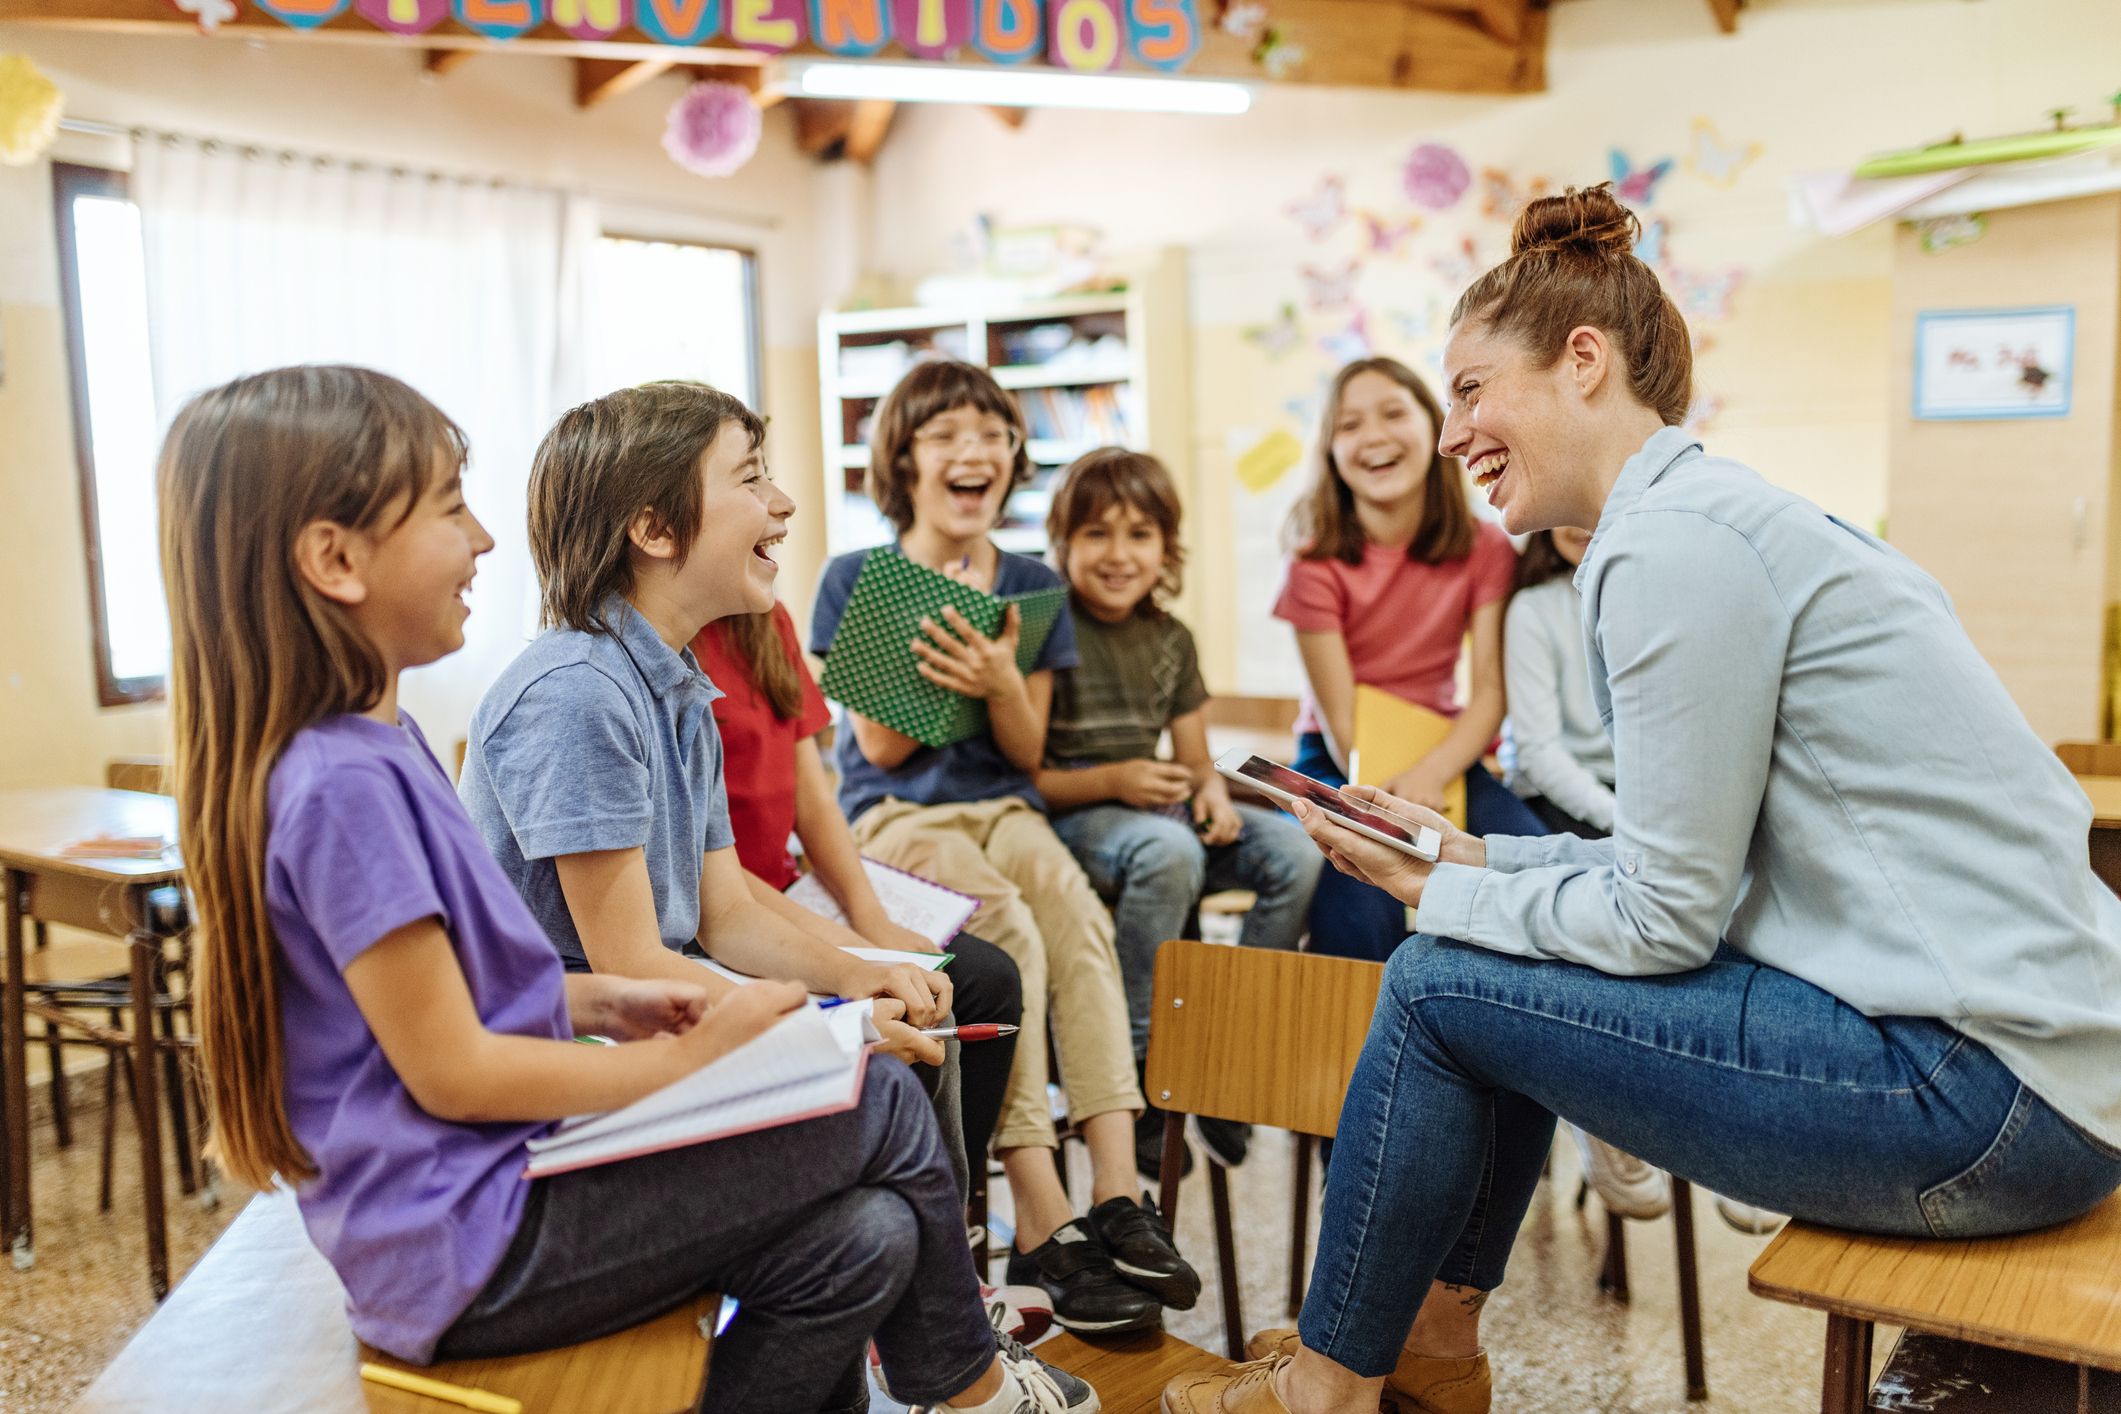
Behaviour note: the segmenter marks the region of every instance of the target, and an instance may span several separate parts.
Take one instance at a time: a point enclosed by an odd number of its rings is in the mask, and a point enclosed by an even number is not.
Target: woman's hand
[[[1152,809],[1184,802],[1194,791],[1193,774],[1185,766],[1151,759],[1139,759],[1116,763],[1117,798],[1128,806],[1139,809]]]
[[[885,998],[872,1003],[871,1019],[883,1040],[874,1045],[877,1050],[911,1064],[941,1065],[945,1058],[942,1040],[921,1035],[917,1027],[907,1024],[902,1004],[893,999]]]
[[[1435,758],[1433,753],[1386,783],[1384,789],[1398,800],[1440,813],[1444,809],[1446,791],[1453,777],[1431,765]]]
[[[1234,843],[1242,836],[1243,822],[1229,796],[1227,786],[1219,776],[1211,776],[1197,788],[1193,800],[1192,813],[1204,845],[1215,847]]]
[[[586,1018],[588,1032],[621,1041],[643,1040],[658,1036],[683,1034],[693,1028],[707,1010],[707,991],[699,985],[666,979],[637,979],[609,976],[596,978],[600,985]]]
[[[1379,843],[1344,826],[1327,812],[1299,800],[1290,811],[1337,870],[1378,887],[1403,902],[1417,907],[1434,866],[1404,851]],[[1348,785],[1339,792],[1354,807],[1393,817],[1414,831],[1425,826],[1437,830],[1444,840],[1438,861],[1481,867],[1485,865],[1485,842],[1457,829],[1438,813],[1373,787]]]
[[[1016,663],[1021,621],[1017,605],[1007,605],[999,634],[991,638],[983,634],[952,605],[941,609],[942,622],[924,616],[920,628],[931,642],[915,639],[910,646],[918,659],[917,669],[929,682],[974,699],[989,700],[1022,691],[1025,680]]]
[[[945,974],[910,963],[871,963],[847,953],[847,967],[835,985],[839,995],[851,999],[870,998],[893,999],[902,1006],[909,1022],[916,1027],[936,1026],[951,1009],[954,989]]]

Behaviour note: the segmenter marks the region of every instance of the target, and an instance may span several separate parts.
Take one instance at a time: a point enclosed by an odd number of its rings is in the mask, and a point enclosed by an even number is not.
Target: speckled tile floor
[[[1815,1314],[1757,1299],[1746,1291],[1745,1270],[1767,1239],[1736,1234],[1719,1221],[1706,1194],[1696,1196],[1709,1400],[1696,1405],[1684,1399],[1670,1220],[1629,1225],[1632,1304],[1622,1306],[1595,1290],[1606,1225],[1595,1200],[1581,1213],[1572,1206],[1576,1185],[1574,1147],[1563,1144],[1521,1235],[1508,1279],[1488,1307],[1484,1333],[1495,1364],[1497,1414],[1758,1414],[1816,1409],[1824,1321]],[[118,1189],[111,1214],[97,1212],[97,1114],[88,1112],[70,1150],[57,1150],[48,1123],[37,1130],[34,1177],[37,1221],[36,1265],[20,1273],[0,1264],[0,1411],[61,1411],[152,1311],[138,1211],[138,1165],[128,1123],[119,1124]],[[1232,1174],[1244,1316],[1248,1329],[1285,1322],[1292,1147],[1286,1135],[1262,1132],[1249,1162]],[[1208,1349],[1221,1347],[1221,1311],[1206,1183],[1197,1173],[1182,1196],[1179,1238],[1201,1267],[1207,1288],[1195,1310],[1170,1316],[1171,1331]],[[211,1210],[178,1195],[173,1172],[169,1178],[172,1273],[181,1276],[233,1215],[239,1196]]]

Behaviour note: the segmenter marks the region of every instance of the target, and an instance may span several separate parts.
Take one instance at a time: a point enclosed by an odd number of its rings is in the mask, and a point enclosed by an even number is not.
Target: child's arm
[[[823,921],[761,885],[774,901],[766,904],[754,896],[733,847],[705,852],[700,885],[700,944],[710,957],[733,969],[754,975],[790,977],[815,990],[849,998],[894,997],[905,1004],[907,1021],[914,1027],[934,1026],[947,1011],[950,983],[940,974],[908,964],[888,966],[864,961],[823,940],[810,926]],[[940,1065],[941,1047],[933,1047],[934,1055],[920,1057]]]
[[[555,856],[554,863],[563,896],[588,962],[595,972],[635,978],[654,978],[696,983],[708,988],[710,1001],[721,1001],[736,986],[663,945],[644,849],[637,847]]]
[[[1467,702],[1442,741],[1411,768],[1383,786],[1389,794],[1440,811],[1446,786],[1480,759],[1500,728],[1506,707],[1502,671],[1502,636],[1503,602],[1498,600],[1474,610],[1470,627],[1470,689]]]
[[[1207,743],[1205,710],[1203,706],[1173,719],[1169,724],[1175,759],[1189,774],[1193,783],[1193,819],[1202,828],[1202,842],[1212,847],[1236,842],[1242,832],[1242,820],[1231,801],[1225,779],[1216,770]]]
[[[888,918],[864,867],[854,837],[837,805],[831,783],[814,739],[804,738],[796,746],[795,829],[812,872],[841,905],[855,934],[869,946],[930,953],[939,951],[926,937],[900,926]]]
[[[653,1045],[579,1046],[567,1041],[490,1032],[479,1018],[449,936],[438,918],[431,916],[392,931],[349,963],[343,974],[358,1009],[414,1101],[435,1117],[461,1123],[542,1121],[618,1108],[661,1088],[762,1033],[805,1000],[801,989],[789,983],[763,983],[739,989],[666,1041]]]
[[[1348,771],[1349,755],[1353,747],[1353,712],[1355,680],[1352,662],[1343,634],[1338,631],[1297,631],[1299,653],[1319,713],[1328,751],[1345,776]]]
[[[1138,809],[1151,809],[1184,801],[1195,791],[1196,775],[1185,765],[1144,758],[1077,768],[1043,768],[1034,774],[1035,786],[1053,809],[1062,810],[1114,800]]]
[[[887,726],[848,709],[846,718],[863,756],[872,764],[883,770],[894,770],[920,749],[922,743]]]
[[[991,638],[981,632],[953,606],[943,607],[940,621],[924,619],[921,626],[929,641],[916,640],[913,645],[921,675],[938,686],[987,702],[991,734],[1006,760],[1028,775],[1037,772],[1042,760],[1053,689],[1051,669],[1039,669],[1026,676],[1015,664],[1022,620],[1016,604],[1006,607],[1000,633]]]

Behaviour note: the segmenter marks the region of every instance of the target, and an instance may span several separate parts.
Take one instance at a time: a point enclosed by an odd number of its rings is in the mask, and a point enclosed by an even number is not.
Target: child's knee
[[[1130,841],[1126,856],[1126,887],[1131,888],[1146,886],[1159,890],[1184,890],[1196,898],[1205,884],[1207,853],[1197,834],[1180,821],[1160,816],[1145,816]]]
[[[869,1259],[887,1271],[910,1271],[917,1261],[920,1236],[919,1224],[912,1205],[892,1188],[866,1187],[853,1191],[847,1210],[850,1250],[869,1254]]]

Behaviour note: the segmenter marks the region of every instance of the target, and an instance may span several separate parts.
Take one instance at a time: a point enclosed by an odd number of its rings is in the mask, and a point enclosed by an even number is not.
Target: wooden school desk
[[[0,1149],[7,1176],[0,1208],[0,1239],[20,1269],[34,1258],[30,1180],[31,1162],[26,1065],[25,935],[34,922],[55,923],[125,938],[130,947],[133,1091],[143,1170],[143,1195],[151,1286],[159,1299],[168,1289],[158,1087],[155,1081],[154,998],[162,985],[163,943],[186,927],[180,863],[173,849],[159,858],[79,859],[63,853],[68,844],[95,836],[176,836],[175,803],[167,797],[87,787],[0,792],[0,871],[4,871],[6,984],[0,994],[0,1077],[4,1077],[4,1146]]]
[[[2078,775],[2075,779],[2092,803],[2094,815],[2090,833],[2090,858],[2095,873],[2112,888],[2121,894],[2121,776]]]

